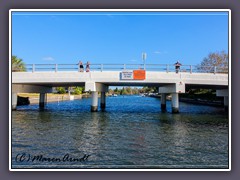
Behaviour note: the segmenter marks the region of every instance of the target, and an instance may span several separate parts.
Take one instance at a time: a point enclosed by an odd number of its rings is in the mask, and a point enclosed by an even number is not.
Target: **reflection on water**
[[[58,103],[48,103],[45,111],[40,111],[37,105],[25,106],[19,107],[17,111],[12,111],[12,160],[13,168],[34,168],[34,167],[47,168],[143,168],[228,168],[228,119],[223,109],[219,108],[180,103],[180,114],[170,114],[170,102],[167,102],[168,112],[162,113],[160,109],[160,103],[159,99],[146,97],[128,96],[118,96],[120,97],[107,98],[107,107],[105,112],[100,111],[95,113],[90,113],[90,99],[86,99],[62,102]],[[16,162],[16,156],[22,153],[30,154],[32,156],[42,155],[45,157],[56,158],[61,157],[68,153],[71,157],[81,157],[85,154],[91,155],[85,162],[48,162],[30,161]]]

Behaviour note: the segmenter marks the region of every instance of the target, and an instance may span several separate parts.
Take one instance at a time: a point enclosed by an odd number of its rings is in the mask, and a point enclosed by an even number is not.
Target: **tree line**
[[[113,89],[110,88],[108,92],[109,95],[115,94],[120,95],[135,95],[143,93],[156,93],[158,92],[158,88],[156,87],[148,87],[146,86],[141,88],[139,87],[123,87],[121,88],[117,87]],[[70,94],[77,95],[79,95],[84,93],[88,93],[89,92],[85,92],[85,88],[81,86],[77,86],[75,87],[69,87],[71,88],[65,87],[56,87],[55,89],[55,93],[59,94],[63,94],[68,93],[69,90],[70,92]]]
[[[133,87],[124,87],[120,88],[116,87],[115,89],[109,89],[108,93],[110,94],[125,95],[135,95],[145,93],[156,93],[158,92],[158,88],[156,87],[149,87],[145,86],[141,88]]]

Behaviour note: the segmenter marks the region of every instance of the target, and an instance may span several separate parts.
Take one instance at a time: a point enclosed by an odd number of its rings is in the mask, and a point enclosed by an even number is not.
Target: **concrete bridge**
[[[214,67],[200,67],[188,65],[182,66],[180,71],[176,72],[174,65],[162,65],[156,64],[152,65],[146,64],[102,64],[91,64],[91,72],[79,72],[77,65],[71,64],[47,64],[49,65],[44,64],[34,65],[27,65],[27,72],[12,72],[12,109],[16,109],[17,99],[17,93],[40,93],[40,99],[39,104],[41,108],[44,107],[46,97],[45,93],[52,93],[52,87],[66,86],[64,87],[77,86],[85,86],[85,91],[91,91],[92,96],[91,111],[98,111],[98,92],[101,92],[101,108],[104,109],[106,105],[106,98],[105,94],[108,90],[108,86],[154,86],[159,88],[159,93],[161,93],[161,108],[162,110],[166,109],[166,94],[172,94],[172,113],[179,113],[179,93],[185,93],[185,88],[207,88],[216,89],[217,96],[224,96],[224,105],[228,107],[228,74],[222,69]]]

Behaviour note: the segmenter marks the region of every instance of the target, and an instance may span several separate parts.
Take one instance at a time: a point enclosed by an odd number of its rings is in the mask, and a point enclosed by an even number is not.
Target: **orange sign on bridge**
[[[145,80],[146,78],[146,71],[144,70],[133,70],[133,79],[136,80]]]

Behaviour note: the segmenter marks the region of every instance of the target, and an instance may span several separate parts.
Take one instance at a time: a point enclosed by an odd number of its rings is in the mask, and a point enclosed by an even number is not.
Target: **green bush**
[[[82,94],[83,90],[83,87],[76,87],[73,92],[73,94],[78,95]]]
[[[63,87],[58,87],[56,88],[57,92],[57,93],[61,94],[65,94],[66,92],[65,88]]]

